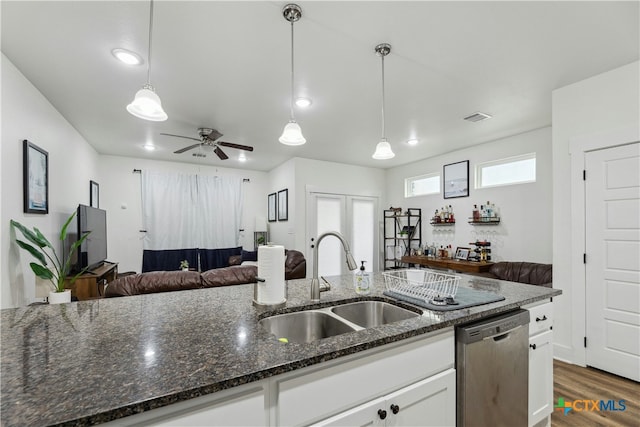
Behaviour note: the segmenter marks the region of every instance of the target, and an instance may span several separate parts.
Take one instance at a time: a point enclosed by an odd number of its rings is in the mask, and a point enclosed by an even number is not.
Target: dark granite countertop
[[[93,425],[236,386],[435,330],[469,322],[560,294],[560,290],[462,275],[461,286],[492,291],[505,297],[503,301],[465,309],[439,313],[426,310],[423,316],[387,325],[344,334],[310,344],[282,343],[259,328],[257,321],[269,313],[252,306],[253,285],[245,285],[85,301],[59,305],[39,305],[1,311],[1,424],[6,426]],[[384,299],[382,274],[374,274],[374,292],[366,298],[354,293],[351,275],[329,277],[333,290],[322,293],[320,307],[334,305],[337,300]],[[287,306],[277,312],[293,311],[309,306],[310,279],[289,281]]]

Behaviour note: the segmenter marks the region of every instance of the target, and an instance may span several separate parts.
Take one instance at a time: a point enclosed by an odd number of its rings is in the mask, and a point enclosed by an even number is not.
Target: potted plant
[[[186,260],[182,260],[180,263],[180,267],[182,271],[188,271],[189,269],[189,262]]]
[[[40,231],[36,226],[31,230],[16,221],[12,220],[10,222],[11,226],[19,230],[28,242],[16,239],[18,246],[30,253],[38,262],[31,262],[30,267],[37,277],[51,281],[54,290],[49,292],[49,303],[57,303],[70,302],[71,298],[70,290],[65,288],[65,279],[68,277],[71,270],[71,264],[72,256],[86,239],[89,233],[86,233],[78,239],[72,244],[67,258],[63,260],[58,256],[53,246]],[[66,238],[67,232],[67,228],[76,213],[74,212],[67,220],[60,230],[59,239],[62,243]],[[87,270],[85,268],[70,279],[70,283],[74,283],[77,278]]]

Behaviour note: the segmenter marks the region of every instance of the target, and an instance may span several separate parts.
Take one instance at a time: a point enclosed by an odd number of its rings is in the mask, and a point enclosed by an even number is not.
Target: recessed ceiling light
[[[295,102],[298,107],[305,108],[310,107],[312,103],[312,99],[300,97],[296,99]]]
[[[157,148],[151,143],[146,143],[143,147],[148,151],[153,151]]]
[[[136,53],[125,49],[120,48],[116,48],[111,51],[114,57],[120,61],[128,65],[141,65],[143,62],[142,58]]]
[[[418,144],[419,140],[414,138],[415,139],[409,139],[407,142],[408,145],[414,146]]]

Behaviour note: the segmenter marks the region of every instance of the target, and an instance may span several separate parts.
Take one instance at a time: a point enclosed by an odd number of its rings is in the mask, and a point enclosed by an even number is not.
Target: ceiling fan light
[[[306,140],[302,134],[301,128],[296,121],[292,120],[285,126],[282,134],[279,139],[279,142],[286,145],[295,146],[305,144]]]
[[[380,160],[392,159],[395,155],[393,152],[389,143],[386,139],[382,139],[377,145],[374,153],[372,156],[373,159]]]
[[[137,92],[132,102],[126,107],[128,112],[139,118],[152,121],[163,121],[167,120],[168,116],[162,107],[160,98],[155,92],[151,85],[146,85]]]

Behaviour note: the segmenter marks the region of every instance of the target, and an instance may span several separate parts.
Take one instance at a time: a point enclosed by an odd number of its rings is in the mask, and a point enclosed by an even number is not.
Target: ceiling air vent
[[[492,118],[492,116],[481,112],[476,112],[471,115],[464,117],[464,120],[472,122],[478,122]]]

